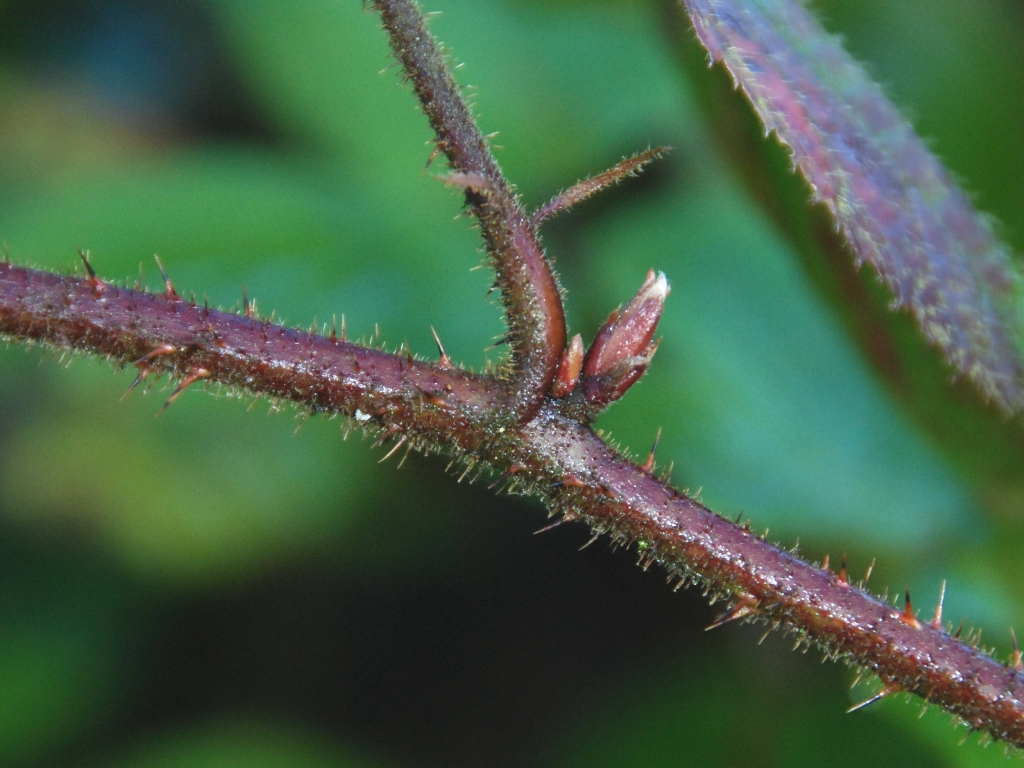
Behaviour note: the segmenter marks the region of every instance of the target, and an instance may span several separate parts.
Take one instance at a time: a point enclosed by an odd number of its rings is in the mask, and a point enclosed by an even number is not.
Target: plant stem
[[[436,136],[436,144],[457,173],[453,180],[465,189],[466,199],[480,223],[481,233],[495,269],[506,312],[512,356],[512,380],[508,389],[511,415],[519,422],[531,416],[549,391],[566,341],[566,329],[560,289],[534,228],[496,162],[464,101],[437,45],[425,27],[423,16],[414,0],[374,0],[389,35],[394,55],[402,64]]]
[[[764,621],[798,634],[798,642],[815,643],[831,657],[848,659],[877,673],[889,691],[911,691],[998,738],[1024,748],[1024,675],[950,636],[946,631],[893,608],[831,572],[808,563],[709,510],[617,454],[588,427],[561,414],[559,402],[547,399],[528,423],[507,427],[495,416],[505,389],[498,380],[206,308],[180,299],[119,288],[94,279],[67,277],[0,263],[0,334],[18,342],[38,341],[63,349],[103,355],[121,364],[150,365],[157,371],[187,378],[202,368],[205,378],[255,394],[288,399],[313,411],[342,414],[387,436],[407,436],[418,450],[447,450],[471,465],[479,463],[501,470],[516,467],[515,479],[568,520],[582,520],[620,545],[636,545],[643,565],[659,563],[680,583],[692,581],[734,605],[736,618]],[[154,351],[163,351],[149,361],[137,362]]]

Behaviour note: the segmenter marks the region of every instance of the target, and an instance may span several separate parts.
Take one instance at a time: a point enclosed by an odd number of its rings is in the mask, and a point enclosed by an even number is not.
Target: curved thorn
[[[196,368],[186,376],[159,410],[156,415],[160,415],[173,402],[177,399],[182,392],[198,380],[208,377],[210,375],[208,371],[202,368]]]

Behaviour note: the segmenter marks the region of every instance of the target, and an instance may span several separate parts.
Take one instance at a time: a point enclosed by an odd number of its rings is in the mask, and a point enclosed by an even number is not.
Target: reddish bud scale
[[[583,363],[584,349],[581,334],[576,334],[571,340],[562,355],[553,385],[551,389],[551,396],[555,398],[563,398],[572,392],[578,384]]]

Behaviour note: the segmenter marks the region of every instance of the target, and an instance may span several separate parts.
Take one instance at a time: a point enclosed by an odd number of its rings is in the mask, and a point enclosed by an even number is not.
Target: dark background
[[[291,409],[194,388],[156,419],[168,382],[118,401],[135,373],[39,350],[0,350],[0,763],[6,766],[340,766],[985,765],[1005,760],[1001,746],[982,748],[941,714],[895,699],[848,717],[843,710],[876,690],[844,667],[790,651],[787,639],[738,625],[704,633],[714,614],[696,590],[672,593],[659,573],[638,570],[631,552],[613,551],[573,525],[533,536],[547,522],[539,504],[444,476],[444,460],[411,456],[400,471],[337,420],[296,418]],[[877,558],[871,586],[897,594],[908,584],[926,615],[948,578],[947,618],[986,628],[982,641],[1005,659],[1012,625],[1024,630],[1024,454],[1020,426],[990,409],[926,347],[869,272],[857,273],[772,139],[765,140],[725,76],[708,68],[675,4],[640,0],[435,0],[433,29],[451,48],[485,131],[499,130],[497,156],[529,205],[647,145],[672,144],[676,151],[649,171],[546,225],[545,240],[567,288],[571,329],[589,339],[607,312],[632,294],[650,267],[665,270],[673,286],[652,373],[598,424],[639,455],[662,427],[661,464],[674,463],[673,480],[725,515],[745,515],[809,559],[846,554],[857,577]],[[237,309],[243,286],[264,313],[304,326],[345,314],[350,334],[433,354],[432,324],[454,358],[478,369],[501,351],[481,352],[503,328],[476,251],[458,196],[423,172],[430,132],[387,57],[385,36],[356,0],[153,2],[0,0],[0,236],[14,262],[74,271],[81,246],[103,278],[160,284],[151,254],[159,253],[180,290]],[[1024,12],[1017,0],[827,1],[816,7],[911,117],[1019,252],[1024,220]]]

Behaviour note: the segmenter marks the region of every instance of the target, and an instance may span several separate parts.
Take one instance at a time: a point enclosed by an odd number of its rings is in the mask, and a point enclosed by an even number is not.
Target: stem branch
[[[374,5],[381,15],[396,58],[401,62],[436,136],[436,143],[456,172],[451,181],[465,188],[466,200],[480,222],[481,233],[494,266],[507,315],[512,362],[512,379],[509,389],[511,415],[520,422],[533,414],[550,389],[567,336],[560,289],[534,228],[496,162],[464,101],[434,38],[429,34],[415,0],[375,0]]]

